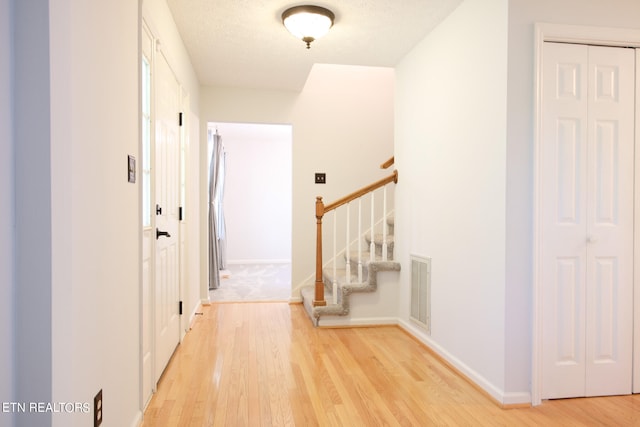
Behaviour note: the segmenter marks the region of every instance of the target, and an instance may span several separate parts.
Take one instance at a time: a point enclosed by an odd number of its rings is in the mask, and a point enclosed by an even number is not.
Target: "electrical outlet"
[[[315,183],[318,184],[325,184],[326,182],[326,173],[315,173]]]
[[[102,388],[94,398],[94,427],[98,427],[102,424],[103,416],[103,405]]]

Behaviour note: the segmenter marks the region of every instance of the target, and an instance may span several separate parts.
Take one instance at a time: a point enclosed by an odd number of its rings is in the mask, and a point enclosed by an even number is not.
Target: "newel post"
[[[319,195],[316,199],[316,212],[317,228],[316,251],[316,268],[315,291],[313,303],[313,306],[326,306],[326,302],[324,296],[324,286],[322,268],[322,220],[324,213],[324,204],[321,197]]]

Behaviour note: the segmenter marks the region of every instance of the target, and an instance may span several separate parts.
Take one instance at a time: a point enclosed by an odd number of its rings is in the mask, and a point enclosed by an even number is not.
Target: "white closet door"
[[[545,173],[541,187],[542,263],[544,320],[543,325],[543,399],[594,395],[625,394],[631,392],[633,243],[634,54],[632,50],[567,44],[545,43],[543,55],[543,86],[541,159]]]
[[[180,109],[179,96],[180,86],[164,55],[160,54],[156,58],[156,112],[155,176],[157,209],[156,214],[156,229],[169,234],[154,236],[156,240],[154,305],[155,309],[155,348],[156,352],[155,371],[155,380],[158,381],[180,340],[180,327],[179,304],[180,295],[179,282],[179,146],[180,139],[178,118]]]
[[[631,393],[632,374],[633,324],[633,267],[634,147],[635,55],[633,49],[597,47],[589,47],[589,99],[587,168],[588,172],[587,225],[587,256],[586,396]]]

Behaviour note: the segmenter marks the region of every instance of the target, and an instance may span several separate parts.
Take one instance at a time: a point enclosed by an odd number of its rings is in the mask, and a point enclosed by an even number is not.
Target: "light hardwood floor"
[[[216,304],[205,306],[171,360],[145,413],[143,426],[397,426],[640,426],[640,396],[634,396],[548,401],[535,408],[503,409],[442,363],[424,347],[397,327],[338,329],[314,329],[302,306],[283,303],[247,303],[243,304]]]

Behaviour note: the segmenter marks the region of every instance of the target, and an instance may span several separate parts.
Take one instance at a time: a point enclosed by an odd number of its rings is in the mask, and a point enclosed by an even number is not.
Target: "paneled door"
[[[633,254],[635,53],[632,49],[553,43],[544,43],[543,61],[540,162],[543,176],[540,182],[541,267],[543,316],[542,329],[542,399],[631,393],[632,381],[633,313]]]
[[[180,340],[179,289],[179,264],[180,260],[179,245],[179,166],[180,132],[179,123],[180,101],[180,86],[164,55],[158,53],[155,65],[156,132],[155,159],[156,231],[154,236],[156,240],[154,305],[155,309],[155,381],[157,382]]]

